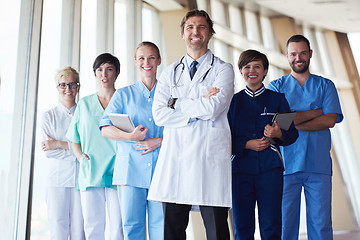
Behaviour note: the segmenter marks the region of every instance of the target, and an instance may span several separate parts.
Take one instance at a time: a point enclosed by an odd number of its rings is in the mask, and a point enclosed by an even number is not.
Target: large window
[[[41,128],[42,114],[47,110],[54,107],[58,104],[58,92],[57,92],[54,78],[57,70],[61,67],[59,66],[60,54],[61,16],[62,8],[61,1],[45,1],[43,7],[42,34],[39,77],[38,102],[36,137],[34,166],[33,183],[33,191],[31,223],[31,239],[50,239],[50,237],[47,214],[46,197],[47,175],[47,160],[43,152],[40,147],[41,137]]]
[[[96,0],[89,0],[85,1],[82,1],[82,9],[81,26],[80,65],[80,80],[81,84],[80,93],[80,98],[94,93],[97,91],[96,82],[94,74],[92,70],[93,61],[94,61],[97,55],[96,48],[96,31],[97,27],[96,20]]]
[[[13,162],[11,157],[12,141],[13,143],[12,135],[14,111],[15,93],[16,66],[17,56],[19,26],[20,10],[20,0],[12,1],[1,1],[0,6],[0,27],[2,34],[0,42],[0,128],[0,150],[1,154],[0,167],[0,190],[1,194],[0,201],[0,226],[1,238],[6,239],[12,239],[17,220],[16,213],[16,202],[18,187],[17,181],[18,171],[18,167],[17,162]]]
[[[115,56],[119,59],[121,66],[120,74],[116,82],[116,88],[124,87],[125,86],[132,82],[128,78],[127,70],[129,65],[134,63],[126,61],[127,57],[126,52],[127,45],[126,42],[127,38],[125,32],[126,34],[126,0],[118,0],[115,2],[114,15],[114,48]]]
[[[162,63],[158,68],[157,72],[158,78],[162,71],[166,66],[167,61],[166,60],[166,55],[163,47],[162,36],[162,31],[160,19],[158,11],[150,6],[146,4],[143,4],[142,13],[142,41],[150,41],[156,44],[160,50],[160,52],[162,59]]]

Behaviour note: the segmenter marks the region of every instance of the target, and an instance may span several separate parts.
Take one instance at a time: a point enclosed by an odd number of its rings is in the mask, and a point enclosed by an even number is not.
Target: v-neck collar
[[[140,79],[137,83],[138,86],[141,90],[144,96],[144,97],[149,98],[153,98],[154,96],[155,89],[157,84],[157,80],[153,87],[150,91],[148,89]]]

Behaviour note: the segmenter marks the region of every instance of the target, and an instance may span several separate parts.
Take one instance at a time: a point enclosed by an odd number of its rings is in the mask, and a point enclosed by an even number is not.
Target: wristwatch
[[[175,109],[174,106],[176,102],[177,98],[173,98],[171,97],[168,101],[167,106],[168,108]]]

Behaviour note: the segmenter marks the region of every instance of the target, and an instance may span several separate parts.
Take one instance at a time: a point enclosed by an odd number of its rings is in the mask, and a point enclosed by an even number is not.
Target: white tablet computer
[[[109,113],[109,117],[114,126],[115,126],[124,131],[130,133],[128,132],[132,132],[135,128],[135,127],[132,121],[129,116],[130,115],[125,114],[111,113]]]

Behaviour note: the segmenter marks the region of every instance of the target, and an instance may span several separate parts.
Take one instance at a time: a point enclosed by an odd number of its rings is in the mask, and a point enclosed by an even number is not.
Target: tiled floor
[[[334,240],[360,240],[360,232],[340,232],[342,233],[335,232],[334,235]],[[301,240],[306,240],[307,238],[308,237],[304,236],[299,239]]]
[[[360,232],[352,232],[350,233],[334,234],[334,240],[360,240]]]

